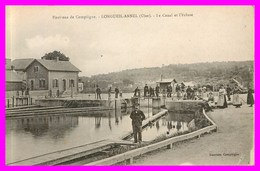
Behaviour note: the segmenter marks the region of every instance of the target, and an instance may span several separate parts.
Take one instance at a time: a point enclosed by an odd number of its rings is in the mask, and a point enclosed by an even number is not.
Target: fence
[[[95,166],[108,165],[112,165],[121,162],[125,162],[128,164],[132,164],[134,159],[134,157],[136,157],[149,152],[159,149],[163,147],[168,147],[166,148],[170,149],[172,148],[174,143],[190,139],[197,137],[199,137],[203,134],[212,132],[217,130],[217,126],[206,114],[204,110],[203,109],[203,113],[208,120],[212,123],[212,125],[193,132],[175,137],[170,138],[153,144],[140,148],[129,151],[118,155],[107,158],[94,162],[86,164],[86,165]]]

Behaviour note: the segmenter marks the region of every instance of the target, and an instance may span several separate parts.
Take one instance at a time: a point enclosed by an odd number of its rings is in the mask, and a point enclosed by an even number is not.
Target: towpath
[[[174,145],[172,149],[161,149],[148,154],[143,155],[134,161],[133,165],[251,165],[254,161],[253,155],[254,117],[254,108],[244,104],[241,108],[236,108],[231,105],[225,109],[216,109],[212,112],[208,113],[209,117],[217,124],[218,128],[217,132],[201,136],[201,139],[194,139],[179,143]],[[245,95],[242,95],[243,99],[245,100]]]

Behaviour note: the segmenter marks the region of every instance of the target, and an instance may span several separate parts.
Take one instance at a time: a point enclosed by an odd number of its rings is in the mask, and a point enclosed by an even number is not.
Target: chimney
[[[161,76],[160,75],[161,78],[161,82],[163,78],[163,77],[162,73]]]

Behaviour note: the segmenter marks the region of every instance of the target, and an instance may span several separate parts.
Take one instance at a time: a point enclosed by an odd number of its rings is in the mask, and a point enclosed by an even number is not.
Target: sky
[[[27,58],[41,58],[44,54],[56,50],[63,53],[70,58],[71,63],[81,70],[80,76],[89,76],[119,71],[127,69],[149,67],[160,67],[164,65],[175,64],[184,64],[202,62],[225,61],[237,61],[254,60],[254,7],[250,6],[157,6],[63,6],[6,6],[6,58],[16,59]],[[129,17],[130,14],[135,17]],[[112,16],[116,18],[108,18]]]

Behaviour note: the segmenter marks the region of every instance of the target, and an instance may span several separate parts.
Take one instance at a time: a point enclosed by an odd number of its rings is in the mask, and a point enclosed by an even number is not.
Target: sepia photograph
[[[6,27],[5,88],[5,165],[10,166],[181,166],[185,165],[206,166],[255,166],[255,93],[255,6],[138,6],[40,6],[6,5]]]

